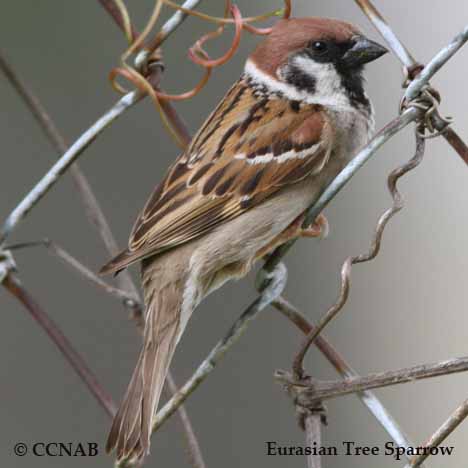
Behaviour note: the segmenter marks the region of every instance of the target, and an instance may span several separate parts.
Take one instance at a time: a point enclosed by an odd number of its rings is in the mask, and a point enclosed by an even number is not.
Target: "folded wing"
[[[131,235],[128,248],[100,270],[104,273],[116,272],[139,260],[162,252],[201,236],[257,205],[287,185],[293,184],[312,174],[319,173],[327,163],[331,152],[331,129],[325,114],[319,106],[307,105],[276,97],[268,97],[251,88],[242,78],[229,92],[199,131],[188,148],[171,167],[163,180],[153,193],[136,222]]]

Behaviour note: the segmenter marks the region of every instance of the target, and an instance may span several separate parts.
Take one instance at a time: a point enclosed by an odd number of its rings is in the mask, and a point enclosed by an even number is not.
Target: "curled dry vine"
[[[380,250],[384,231],[387,224],[394,215],[401,211],[404,205],[403,197],[397,188],[397,182],[401,177],[417,167],[421,162],[424,156],[425,142],[425,138],[418,133],[422,130],[418,129],[416,135],[416,150],[415,154],[408,162],[392,171],[389,176],[387,181],[388,189],[393,200],[393,206],[383,213],[378,222],[368,252],[355,256],[349,256],[342,265],[341,272],[341,285],[339,297],[336,302],[332,305],[318,324],[317,327],[306,336],[293,362],[293,371],[296,379],[300,379],[304,377],[303,361],[305,356],[311,345],[320,333],[343,308],[348,298],[349,294],[352,265],[368,262],[374,259],[378,254]]]

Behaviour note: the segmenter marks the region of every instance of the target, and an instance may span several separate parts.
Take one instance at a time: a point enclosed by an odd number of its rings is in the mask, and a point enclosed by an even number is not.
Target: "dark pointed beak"
[[[377,59],[389,51],[387,49],[378,43],[368,39],[364,36],[356,36],[354,44],[343,56],[343,60],[346,66],[351,67],[358,67]]]

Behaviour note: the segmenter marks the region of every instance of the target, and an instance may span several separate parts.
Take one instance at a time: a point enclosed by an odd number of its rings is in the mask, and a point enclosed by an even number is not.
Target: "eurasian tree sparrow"
[[[373,109],[363,87],[363,66],[384,54],[387,49],[365,37],[351,24],[323,17],[280,20],[247,60],[244,72],[200,129],[185,152],[176,160],[150,198],[134,226],[127,249],[102,268],[103,273],[115,273],[138,261],[142,261],[142,279],[146,309],[146,322],[143,347],[126,394],[113,423],[107,443],[108,452],[116,447],[118,459],[140,459],[149,452],[152,423],[172,356],[193,311],[203,298],[229,280],[244,276],[256,261],[287,240],[305,234],[318,236],[325,223],[323,217],[304,232],[301,228],[304,212],[367,141],[373,129]]]

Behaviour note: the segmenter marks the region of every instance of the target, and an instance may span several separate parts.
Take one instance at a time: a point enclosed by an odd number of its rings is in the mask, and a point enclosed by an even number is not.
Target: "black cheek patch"
[[[292,64],[287,67],[285,71],[284,77],[285,81],[301,91],[306,91],[311,94],[315,93],[316,87],[316,79],[312,76],[306,73],[296,65]]]

